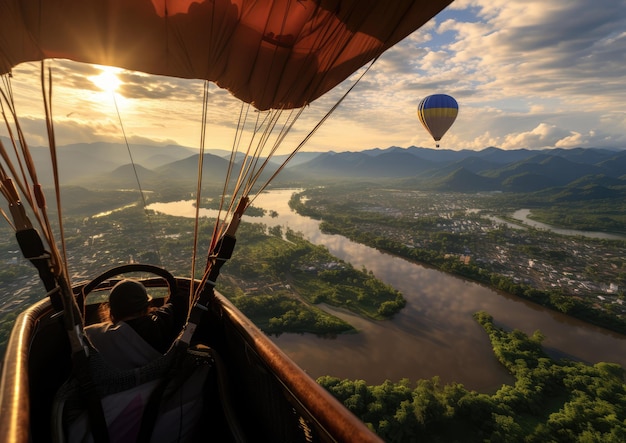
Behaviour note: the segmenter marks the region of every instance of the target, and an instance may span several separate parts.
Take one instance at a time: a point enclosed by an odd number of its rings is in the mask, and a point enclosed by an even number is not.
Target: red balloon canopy
[[[6,73],[19,63],[54,58],[112,66],[154,74],[184,78],[209,80],[259,109],[301,107],[321,96],[362,66],[417,29],[449,4],[451,0],[123,0],[0,0],[0,73]]]

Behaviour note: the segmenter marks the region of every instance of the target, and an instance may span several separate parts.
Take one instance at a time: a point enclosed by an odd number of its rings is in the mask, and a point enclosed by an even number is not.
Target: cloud
[[[504,149],[526,147],[540,147],[553,146],[560,140],[571,135],[571,133],[563,130],[553,125],[542,123],[530,131],[518,133],[513,133],[506,136],[503,142],[502,146]]]
[[[416,119],[416,106],[420,99],[429,94],[443,92],[456,97],[460,107],[459,117],[442,141],[442,146],[454,149],[481,149],[489,145],[506,149],[583,146],[625,147],[626,103],[626,0],[456,0],[444,11],[383,55],[306,146],[306,150],[355,150],[389,146],[433,146],[433,141]],[[110,96],[105,96],[88,78],[99,73],[99,67],[62,60],[52,61],[54,109],[59,139],[119,138],[121,133],[120,118],[128,136],[143,140],[174,141],[187,146],[197,145],[201,133],[203,82],[155,76],[123,71],[119,76],[123,83],[116,96],[120,114],[119,120]],[[228,92],[210,84],[206,114],[207,141],[227,148],[232,144],[238,117],[243,108]],[[23,64],[14,69],[15,93],[21,115],[29,119],[28,128],[38,140],[42,139],[43,117],[38,64]],[[306,111],[292,131],[293,139],[303,138],[360,74],[360,69],[351,78],[314,102]]]
[[[547,94],[561,98],[566,102],[576,99],[593,97],[599,94],[618,94],[623,100],[626,91],[613,81],[599,83],[597,79],[622,79],[626,58],[626,37],[623,30],[626,22],[626,2],[622,0],[601,0],[594,2],[575,0],[548,3],[541,1],[508,2],[480,0],[472,3],[480,9],[478,16],[485,20],[481,23],[455,23],[454,27],[458,33],[458,39],[453,45],[456,60],[474,64],[475,70],[491,80],[489,84],[490,89],[510,94]]]

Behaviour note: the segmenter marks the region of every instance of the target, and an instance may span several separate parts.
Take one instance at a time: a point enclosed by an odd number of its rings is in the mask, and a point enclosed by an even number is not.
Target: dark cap
[[[138,281],[131,279],[124,279],[117,283],[112,289],[109,296],[110,314],[117,319],[121,319],[141,312],[148,307],[151,298],[147,293],[145,286]]]

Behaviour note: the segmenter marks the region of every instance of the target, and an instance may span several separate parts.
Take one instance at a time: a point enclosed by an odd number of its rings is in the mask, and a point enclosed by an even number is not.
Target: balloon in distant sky
[[[420,121],[436,142],[440,141],[443,136],[452,125],[457,117],[458,111],[458,102],[452,97],[445,94],[435,94],[426,97],[419,102],[417,113]],[[435,144],[439,148],[439,143]]]

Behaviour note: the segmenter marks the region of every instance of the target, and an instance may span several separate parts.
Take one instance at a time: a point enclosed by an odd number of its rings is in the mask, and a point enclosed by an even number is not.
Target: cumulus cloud
[[[554,146],[561,139],[571,136],[570,132],[561,129],[549,124],[541,123],[530,131],[518,133],[512,133],[507,135],[504,140],[502,146],[504,149],[525,147],[529,148]]]

